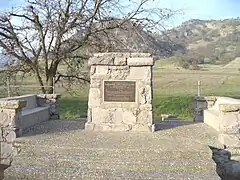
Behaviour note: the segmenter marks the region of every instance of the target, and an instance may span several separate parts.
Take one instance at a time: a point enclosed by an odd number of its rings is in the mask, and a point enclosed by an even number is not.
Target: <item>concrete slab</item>
[[[54,121],[48,121],[40,124],[29,129],[24,132],[24,137],[19,138],[17,142],[21,144],[22,151],[14,160],[13,164],[5,173],[5,180],[23,180],[52,180],[59,179],[63,180],[74,179],[79,180],[83,179],[90,180],[100,179],[104,180],[141,179],[149,179],[168,180],[172,179],[181,180],[186,180],[190,179],[195,180],[201,179],[216,180],[220,179],[215,172],[215,165],[211,158],[211,152],[207,145],[220,147],[215,130],[203,123],[171,123],[163,122],[157,123],[159,126],[164,125],[163,129],[154,133],[114,132],[88,132],[83,130],[85,121],[63,121],[58,120]]]

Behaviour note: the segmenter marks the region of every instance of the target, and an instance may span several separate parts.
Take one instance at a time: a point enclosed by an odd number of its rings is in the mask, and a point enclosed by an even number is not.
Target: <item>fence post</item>
[[[200,93],[201,89],[201,81],[198,81],[198,96],[200,96],[201,92]]]
[[[10,86],[10,80],[8,75],[7,78],[7,93],[8,97],[11,97]]]
[[[53,94],[55,94],[55,75],[53,78],[53,88],[52,86],[53,90]]]

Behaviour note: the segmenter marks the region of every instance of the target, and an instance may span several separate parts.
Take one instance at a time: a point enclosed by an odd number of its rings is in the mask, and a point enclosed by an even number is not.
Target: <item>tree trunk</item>
[[[47,93],[46,92],[46,89],[45,88],[41,77],[38,71],[36,69],[35,74],[40,86],[42,87],[40,88],[43,94]]]
[[[53,94],[54,93],[53,90],[54,90],[53,85],[54,87],[53,77],[51,76],[49,76],[47,81],[47,85],[46,92],[48,94]]]

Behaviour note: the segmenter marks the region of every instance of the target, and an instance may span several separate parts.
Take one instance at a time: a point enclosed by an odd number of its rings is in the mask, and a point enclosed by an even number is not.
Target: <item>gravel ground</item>
[[[74,121],[55,120],[57,121],[49,121],[35,126],[26,130],[23,137],[16,139],[21,146],[22,151],[16,157],[11,167],[5,171],[5,180],[55,180],[59,179],[64,180],[101,180],[143,179],[162,180],[217,180],[219,179],[215,171],[215,165],[211,158],[211,152],[207,145],[220,147],[215,131],[206,125],[201,123],[182,123],[177,121],[163,122],[157,124],[159,131],[152,133],[140,133],[124,132],[120,133],[106,132],[88,132],[83,130],[84,124],[84,120]]]

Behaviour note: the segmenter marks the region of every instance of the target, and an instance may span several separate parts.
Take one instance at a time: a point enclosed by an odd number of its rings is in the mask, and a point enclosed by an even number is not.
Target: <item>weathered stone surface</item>
[[[92,56],[96,57],[107,56],[122,57],[126,57],[127,58],[131,56],[131,54],[131,53],[130,53],[124,52],[111,52],[107,53],[94,53],[94,55]],[[139,53],[140,54],[148,54],[146,53]],[[136,54],[137,54],[137,53],[133,53],[132,54]]]
[[[133,125],[132,126],[132,130],[131,128],[132,131],[141,132],[152,132],[152,127],[147,126],[149,125],[141,124],[135,124]]]
[[[1,159],[8,159],[6,158],[11,157],[12,153],[14,149],[13,144],[11,143],[6,142],[2,142],[0,143],[1,151]]]
[[[205,96],[207,97],[201,96],[195,96],[194,99],[194,121],[197,122],[203,122],[204,120],[203,114],[204,110],[212,107],[217,99],[215,98],[217,97],[211,96]]]
[[[150,129],[145,127],[152,127],[153,122],[152,118],[152,70],[153,60],[150,54],[142,53],[102,53],[96,54],[89,61],[91,71],[90,74],[90,84],[88,108],[88,121],[85,128],[89,130],[114,131],[132,131],[139,127],[141,131],[148,130]],[[137,88],[131,89],[132,96],[135,95],[135,99],[134,102],[119,102],[109,101],[105,102],[103,98],[103,94],[108,92],[104,91],[103,83],[105,80],[112,81],[135,81],[136,87]],[[121,97],[121,93],[126,95],[125,88],[115,87],[114,83],[108,85],[111,86],[112,92],[119,91],[119,97]],[[111,100],[114,99],[114,92],[111,95]],[[115,101],[120,101],[119,98]],[[135,124],[139,125],[134,126]]]
[[[88,106],[91,107],[99,107],[100,105],[101,100],[100,89],[98,88],[90,88],[89,93],[89,97]]]
[[[104,109],[97,107],[96,108],[92,108],[92,122],[96,124],[107,123],[108,123],[112,122],[111,113],[111,108],[110,110],[108,109]]]
[[[94,78],[91,78],[90,83],[90,88],[100,88],[101,87],[101,83],[102,81],[98,79]]]
[[[151,67],[149,66],[144,66],[142,67],[130,67],[130,69],[129,76],[127,77],[129,80],[133,80],[148,81],[150,82],[152,77],[151,76]]]
[[[147,124],[148,126],[152,125],[153,121],[152,123],[153,119],[152,114],[152,111],[143,110],[141,111],[140,111],[137,117],[137,123],[142,124]]]
[[[4,128],[4,131],[2,131],[2,136],[0,138],[1,141],[0,142],[4,142],[13,143],[14,142],[16,138],[16,134],[13,130],[12,128]]]
[[[125,65],[123,66],[127,65],[127,58],[125,57],[115,57],[114,61],[114,65],[117,66],[122,66]]]
[[[60,94],[38,94],[37,97],[40,98],[51,99],[55,99],[56,100],[62,97],[61,96]]]
[[[89,66],[94,65],[114,65],[114,61],[115,57],[112,55],[103,55],[101,56],[95,56],[90,58],[88,62],[88,64]]]
[[[151,104],[152,102],[152,96],[151,87],[148,85],[144,86],[146,87],[140,87],[139,90],[139,94],[140,92],[139,97],[139,102],[142,106],[142,104],[147,104],[145,103]]]
[[[141,57],[135,57],[131,58],[128,58],[127,61],[127,65],[130,66],[143,66],[145,65],[152,66],[154,65],[153,58],[149,57],[143,57],[145,58]]]
[[[87,123],[93,122],[92,121],[92,107],[91,109],[89,106],[88,110],[87,114],[88,112],[87,117]]]
[[[239,147],[240,149],[240,134],[236,135],[225,134],[221,133],[220,135],[219,133],[219,140],[220,142],[228,147]]]
[[[135,117],[132,111],[120,108],[118,108],[113,112],[112,119],[113,123],[117,124],[121,124],[123,123],[128,124],[132,124],[136,123],[136,115]]]
[[[8,101],[0,101],[0,110],[1,108],[4,109],[20,109],[26,106],[26,101],[22,100],[10,100]]]
[[[152,111],[153,107],[152,109],[152,104],[143,104],[139,106],[139,108],[141,111],[144,110],[148,111]]]
[[[221,114],[222,115],[218,118],[220,118],[219,131],[220,133],[235,134],[240,132],[240,120],[239,118],[240,114],[236,113],[229,112],[231,113],[227,113]]]
[[[96,72],[96,66],[92,65],[90,68],[90,76],[94,75]]]
[[[110,66],[109,69],[111,71],[110,75],[110,79],[113,80],[125,80],[129,74],[130,70],[128,66]]]
[[[107,75],[109,71],[109,67],[107,66],[96,66],[96,73],[95,71],[96,75]]]
[[[37,105],[40,107],[49,107],[50,119],[59,119],[60,117],[59,100],[61,96],[60,94],[40,94],[38,95],[37,96]]]
[[[240,104],[220,104],[219,107],[220,111],[225,112],[238,112],[240,109]]]
[[[130,57],[149,57],[152,55],[149,53],[130,53]]]
[[[87,122],[86,124],[85,122],[85,128],[83,128],[87,131],[93,131],[95,126],[95,124],[91,122]]]

